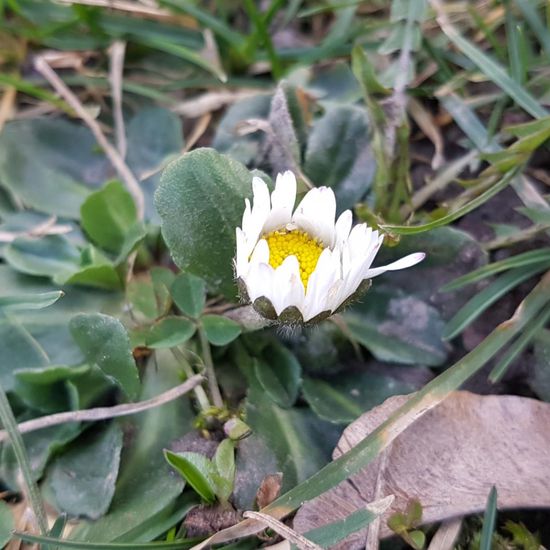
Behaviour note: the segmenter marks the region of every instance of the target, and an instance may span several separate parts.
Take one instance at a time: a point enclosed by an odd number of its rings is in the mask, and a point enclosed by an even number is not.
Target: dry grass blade
[[[454,548],[462,527],[462,518],[457,518],[442,523],[431,540],[428,550],[452,550]]]
[[[115,134],[117,148],[121,157],[125,159],[127,148],[126,136],[122,106],[122,87],[124,63],[124,59],[126,47],[126,43],[122,41],[117,41],[112,44],[109,50],[110,63],[109,78],[113,103]]]
[[[200,375],[196,375],[187,380],[183,383],[151,399],[131,404],[125,404],[109,407],[100,407],[91,409],[58,413],[42,417],[24,422],[18,425],[19,433],[26,433],[44,428],[69,422],[95,421],[135,414],[153,408],[160,406],[186,394],[200,384],[205,379]],[[7,432],[4,430],[0,430],[0,441],[7,439]]]

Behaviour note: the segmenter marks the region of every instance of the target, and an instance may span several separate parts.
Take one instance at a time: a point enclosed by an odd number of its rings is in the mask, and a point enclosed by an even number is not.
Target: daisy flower
[[[336,201],[333,189],[326,187],[311,188],[294,211],[296,196],[296,179],[292,172],[288,171],[277,176],[275,188],[271,195],[265,182],[256,176],[253,180],[253,204],[246,198],[241,227],[236,228],[236,256],[234,262],[237,281],[242,297],[251,302],[261,316],[287,324],[314,323],[341,309],[369,287],[371,279],[387,271],[394,271],[413,266],[423,260],[425,253],[414,253],[386,266],[370,268],[385,237],[363,223],[352,226],[352,212],[348,209],[336,219]]]

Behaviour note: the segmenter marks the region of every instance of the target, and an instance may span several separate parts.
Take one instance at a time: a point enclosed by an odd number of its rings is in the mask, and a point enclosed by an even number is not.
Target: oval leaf
[[[179,308],[186,314],[194,318],[198,318],[204,309],[206,295],[205,282],[200,278],[188,273],[181,273],[175,280],[171,288],[171,294],[174,301]]]
[[[188,452],[179,454],[165,449],[164,453],[167,461],[193,488],[206,502],[213,503],[216,499],[215,489],[216,489],[214,478],[216,471],[214,464],[206,457],[198,453]]]
[[[155,203],[162,221],[162,233],[176,264],[182,269],[205,279],[213,292],[220,292],[230,299],[235,299],[237,292],[234,282],[232,260],[235,253],[235,228],[241,225],[245,198],[251,195],[252,175],[243,165],[211,149],[197,149],[170,163],[162,174],[160,186],[155,195]]]
[[[235,321],[219,315],[208,314],[202,317],[202,322],[208,341],[212,344],[218,346],[226,345],[235,339],[240,335],[242,330],[240,325]]]
[[[88,362],[97,364],[107,376],[117,383],[130,399],[134,399],[139,391],[140,383],[137,369],[131,352],[129,339],[125,329],[118,319],[99,313],[79,314],[70,321],[70,332],[84,354]]]

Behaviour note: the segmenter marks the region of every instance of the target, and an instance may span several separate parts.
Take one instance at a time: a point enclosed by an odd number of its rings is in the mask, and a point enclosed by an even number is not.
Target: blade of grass
[[[520,169],[516,168],[507,173],[496,183],[477,197],[462,206],[453,212],[441,217],[426,224],[414,226],[397,225],[385,224],[380,226],[381,229],[390,233],[405,235],[410,235],[420,233],[439,227],[447,225],[475,209],[486,202],[510,184],[511,181],[517,174]]]
[[[255,0],[244,0],[244,6],[249,16],[251,21],[254,25],[259,42],[264,44],[271,66],[272,75],[275,80],[279,80],[282,76],[282,68],[281,63],[273,44],[266,22],[258,10],[256,4]],[[252,44],[256,41],[252,36]]]
[[[183,46],[169,42],[152,38],[142,39],[142,43],[154,48],[179,57],[204,69],[218,78],[222,82],[227,82],[227,76],[223,70],[207,60],[197,52]]]
[[[22,474],[28,500],[35,515],[40,532],[45,535],[48,531],[48,527],[47,518],[39,490],[34,480],[30,463],[21,435],[17,427],[17,423],[4,390],[0,384],[0,419],[4,427],[8,434],[18,464]]]
[[[472,351],[417,392],[401,407],[356,446],[280,497],[261,510],[281,520],[304,503],[331,489],[341,482],[367,466],[399,435],[415,421],[440,403],[453,391],[457,389],[520,332],[533,317],[550,302],[550,272],[548,272],[517,308],[512,318],[497,326],[489,336]],[[218,532],[193,548],[193,550],[201,550],[209,545],[253,534],[263,529],[263,525],[251,520],[245,520],[237,525]]]
[[[98,543],[68,540],[60,539],[47,536],[35,535],[25,532],[15,531],[13,536],[25,542],[56,546],[63,548],[69,548],[77,550],[184,550],[197,543],[197,539],[189,539],[172,542],[165,542],[139,543],[134,542],[124,543],[104,542]]]
[[[550,56],[550,31],[543,23],[543,18],[538,14],[536,9],[534,6],[532,1],[526,0],[515,0],[515,3],[519,8],[543,47],[547,56]]]
[[[520,49],[520,31],[516,20],[511,9],[508,7],[505,14],[507,47],[510,66],[510,74],[514,80],[520,84],[526,81],[526,69],[522,64],[522,55]]]
[[[74,115],[74,111],[66,102],[59,98],[54,94],[37,86],[30,82],[12,75],[10,75],[3,73],[5,74],[0,74],[0,85],[11,86],[17,90],[17,91],[47,102],[67,113],[67,114]]]
[[[161,0],[157,3],[162,6],[166,6],[171,8],[175,11],[185,13],[193,17],[206,28],[210,28],[215,34],[222,38],[228,43],[234,46],[239,47],[243,45],[244,41],[244,37],[239,33],[234,31],[226,24],[222,20],[215,17],[187,0]]]
[[[547,269],[547,264],[542,265],[533,265],[521,268],[517,268],[499,277],[495,281],[473,297],[449,320],[445,327],[442,335],[444,339],[451,339],[459,334],[493,304],[510,290],[535,275]]]
[[[480,546],[480,550],[492,550],[492,538],[495,526],[497,510],[497,489],[493,486],[489,494],[485,511],[481,536]]]
[[[508,368],[530,343],[540,330],[545,327],[550,319],[550,308],[542,313],[530,323],[526,326],[525,330],[511,345],[506,352],[504,358],[496,364],[489,375],[489,380],[493,383],[500,381]]]
[[[509,76],[504,68],[467,39],[465,39],[449,21],[445,13],[443,5],[440,0],[429,0],[436,13],[436,18],[442,30],[461,52],[465,55],[493,82],[509,95],[520,106],[535,118],[542,118],[549,114],[532,95],[522,86]]]
[[[439,291],[446,292],[456,290],[500,272],[516,267],[520,267],[539,263],[550,262],[550,248],[541,248],[543,249],[534,250],[523,253],[495,262],[483,266],[463,276],[457,278],[443,286]]]

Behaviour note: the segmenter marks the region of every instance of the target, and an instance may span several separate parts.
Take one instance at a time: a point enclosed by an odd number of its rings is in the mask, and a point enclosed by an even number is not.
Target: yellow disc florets
[[[278,230],[265,235],[264,238],[268,243],[270,255],[269,262],[273,268],[277,268],[289,255],[295,255],[299,263],[301,279],[305,289],[307,285],[310,276],[316,267],[318,260],[324,248],[319,242],[303,231],[297,230]]]

